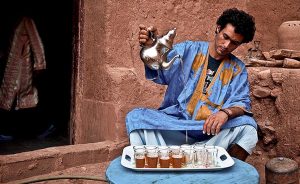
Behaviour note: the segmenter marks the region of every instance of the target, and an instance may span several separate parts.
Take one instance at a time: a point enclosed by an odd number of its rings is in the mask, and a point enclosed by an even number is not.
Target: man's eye
[[[229,39],[229,37],[225,34],[223,34],[224,39]]]
[[[234,40],[233,45],[239,46],[237,45],[239,45],[242,43],[235,41]]]

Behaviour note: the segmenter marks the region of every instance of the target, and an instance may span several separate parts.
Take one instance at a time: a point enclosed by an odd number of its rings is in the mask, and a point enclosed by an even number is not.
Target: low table
[[[126,168],[121,165],[121,157],[118,157],[111,162],[106,171],[106,177],[109,183],[118,184],[156,184],[187,184],[196,183],[203,184],[201,183],[210,184],[259,184],[259,175],[256,169],[251,165],[247,163],[234,158],[235,164],[231,167],[220,170],[212,171],[176,171],[178,172],[170,171],[167,172],[163,171],[146,171],[144,172],[140,171],[136,171]]]

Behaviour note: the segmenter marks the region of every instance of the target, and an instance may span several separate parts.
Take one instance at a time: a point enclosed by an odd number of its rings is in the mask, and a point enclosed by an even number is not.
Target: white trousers
[[[200,142],[207,145],[220,146],[227,150],[231,144],[237,144],[247,151],[250,155],[251,154],[258,140],[257,132],[255,128],[249,125],[245,125],[236,127],[222,130],[218,134],[207,140]],[[197,143],[195,139],[188,137],[180,131],[172,130],[135,130],[130,133],[130,145],[163,145],[161,146],[169,145],[173,145],[192,144]]]

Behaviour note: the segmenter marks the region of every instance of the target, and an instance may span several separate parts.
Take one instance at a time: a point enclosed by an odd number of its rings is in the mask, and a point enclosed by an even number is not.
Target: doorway
[[[34,22],[44,47],[46,63],[46,69],[33,74],[33,84],[37,87],[39,101],[36,107],[16,110],[13,106],[11,110],[0,109],[0,135],[4,135],[0,142],[0,154],[10,154],[39,149],[48,147],[65,145],[69,144],[69,131],[71,94],[72,58],[72,22],[73,0],[54,1],[48,0],[1,0],[0,5],[0,83],[1,85],[7,63],[7,57],[15,28],[22,17],[30,17]]]

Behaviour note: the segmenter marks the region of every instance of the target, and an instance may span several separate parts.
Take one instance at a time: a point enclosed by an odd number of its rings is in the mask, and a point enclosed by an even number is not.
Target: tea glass
[[[194,167],[200,168],[198,167],[204,167],[206,164],[206,146],[204,145],[197,144],[195,145],[194,146],[194,152],[195,150],[194,159]]]
[[[158,154],[159,158],[159,162],[160,168],[169,168],[170,166],[170,152],[168,148],[159,148]]]
[[[205,158],[206,160],[205,165],[206,163],[206,167],[217,167],[218,165],[218,149],[214,146],[210,146],[206,148],[206,158]]]
[[[144,168],[145,166],[145,153],[146,153],[144,148],[137,148],[135,149],[134,150],[134,155],[136,168]]]
[[[157,146],[146,146],[146,163],[149,169],[150,168],[157,168],[158,158],[158,151]]]
[[[183,159],[184,157],[182,165],[184,167],[193,168],[194,166],[194,156],[196,152],[192,147],[188,148],[184,148],[183,151]]]
[[[172,160],[171,158],[172,167],[175,168],[180,168],[182,167],[183,159],[183,153],[181,149],[180,150],[180,146],[170,146],[171,156]]]

